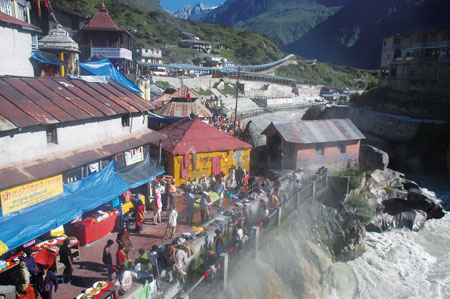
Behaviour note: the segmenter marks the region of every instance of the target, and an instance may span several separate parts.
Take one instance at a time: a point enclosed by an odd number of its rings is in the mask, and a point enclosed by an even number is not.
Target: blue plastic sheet
[[[67,223],[86,212],[95,209],[101,205],[117,198],[118,196],[132,187],[119,177],[114,171],[114,160],[106,168],[79,181],[68,184],[64,184],[64,193],[51,199],[45,201],[31,207],[0,217],[0,239],[11,249],[15,248],[59,226]],[[158,173],[154,173],[143,181],[144,183],[155,177]],[[136,182],[131,185],[136,187]]]
[[[143,93],[135,84],[114,67],[114,65],[108,59],[101,60],[87,63],[80,63],[80,67],[92,74],[98,76],[106,76],[111,78],[119,84],[133,92],[139,93]]]
[[[30,57],[36,60],[45,64],[48,64],[60,66],[65,66],[65,64],[54,54],[49,53],[38,50]]]

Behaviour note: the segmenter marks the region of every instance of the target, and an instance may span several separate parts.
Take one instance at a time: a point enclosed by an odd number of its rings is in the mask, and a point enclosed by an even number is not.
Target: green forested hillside
[[[279,68],[276,74],[280,76],[292,78],[297,80],[297,83],[304,84],[322,84],[328,86],[342,88],[349,88],[364,89],[370,86],[376,86],[378,82],[378,71],[373,71],[365,70],[342,66],[332,65],[318,62],[320,63],[310,64],[290,65]]]
[[[338,11],[341,7],[342,1],[329,1],[325,3],[320,3],[323,1],[299,0],[228,0],[219,8],[211,12],[205,17],[204,22],[219,24],[227,24],[235,28],[249,30],[266,35],[281,45],[292,43],[317,25]]]
[[[310,58],[314,58],[324,62],[372,69],[379,68],[380,61],[382,38],[398,33],[405,33],[440,28],[450,26],[450,0],[354,0],[328,19],[317,26],[295,42],[284,47],[286,51]]]
[[[254,64],[271,62],[284,56],[278,45],[268,38],[256,33],[234,29],[226,25],[216,25],[199,23],[188,20],[178,19],[159,9],[150,10],[122,3],[118,0],[106,0],[105,4],[111,16],[118,26],[129,31],[134,37],[133,47],[162,47],[166,62],[189,62],[201,56],[197,51],[190,49],[181,49],[176,46],[181,39],[181,32],[190,32],[203,40],[212,43],[213,49],[218,49],[219,44],[225,48],[220,50],[220,55],[232,61],[243,64]],[[100,6],[99,1],[89,0],[70,1],[66,0],[56,0],[52,3],[84,13],[91,14],[95,13]],[[138,1],[125,1],[129,3]]]

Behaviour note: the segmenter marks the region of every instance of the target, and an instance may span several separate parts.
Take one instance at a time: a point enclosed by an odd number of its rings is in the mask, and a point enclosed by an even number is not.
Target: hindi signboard
[[[3,216],[5,215],[34,205],[63,193],[63,184],[62,175],[58,175],[53,177],[33,182],[23,185],[5,190],[0,193]]]
[[[126,151],[125,152],[125,158],[126,166],[129,166],[136,163],[140,162],[144,160],[144,151],[142,146],[140,146],[140,147]]]

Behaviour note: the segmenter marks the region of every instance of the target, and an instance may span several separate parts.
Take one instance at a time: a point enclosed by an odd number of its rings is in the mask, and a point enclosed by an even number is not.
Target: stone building
[[[445,28],[423,32],[417,32],[393,35],[388,37],[383,40],[382,47],[380,74],[380,86],[402,87],[406,87],[410,84],[425,83],[433,83],[450,84],[450,28]]]

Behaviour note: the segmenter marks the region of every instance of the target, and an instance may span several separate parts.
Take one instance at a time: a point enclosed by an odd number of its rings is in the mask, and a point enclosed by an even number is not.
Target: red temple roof
[[[92,18],[84,28],[86,30],[95,30],[114,31],[122,31],[115,23],[109,15],[109,14],[106,8],[101,8]]]
[[[176,122],[158,132],[168,136],[168,138],[162,141],[162,148],[173,155],[182,155],[194,149],[198,153],[203,153],[234,150],[250,149],[252,146],[206,123],[199,119],[190,120],[189,117]]]

